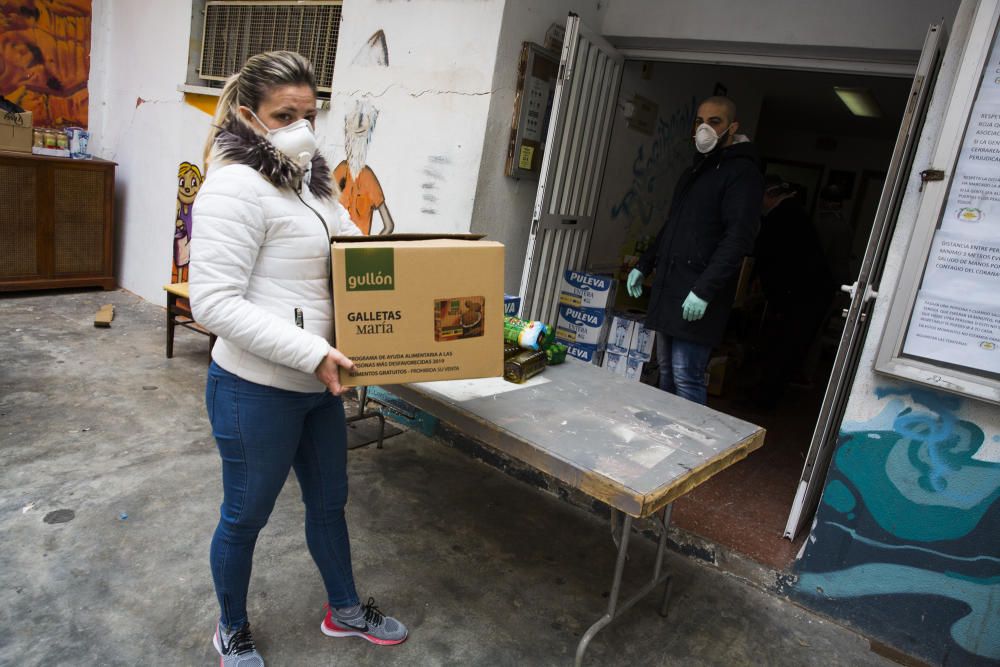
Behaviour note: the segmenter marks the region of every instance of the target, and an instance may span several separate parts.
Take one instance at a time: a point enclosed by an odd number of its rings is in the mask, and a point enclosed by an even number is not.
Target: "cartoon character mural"
[[[192,205],[203,180],[202,173],[198,166],[189,162],[183,162],[179,165],[178,174],[178,186],[173,247],[172,283],[187,282],[190,253],[189,249],[192,229]]]
[[[347,209],[354,224],[365,234],[371,234],[374,212],[378,211],[382,225],[381,235],[391,234],[395,226],[386,204],[384,193],[375,173],[367,163],[367,154],[379,111],[366,100],[358,100],[352,111],[345,115],[345,148],[346,158],[333,169],[333,178],[341,193],[339,201]]]
[[[885,409],[866,423],[844,423],[816,521],[799,568],[800,573],[793,594],[809,605],[841,618],[926,660],[943,665],[1000,665],[1000,434],[987,439],[982,427],[959,417],[964,398],[902,384],[877,390]]]
[[[33,114],[33,124],[37,127],[86,127],[88,120],[88,95],[89,61],[91,38],[91,0],[0,0],[0,94]]]

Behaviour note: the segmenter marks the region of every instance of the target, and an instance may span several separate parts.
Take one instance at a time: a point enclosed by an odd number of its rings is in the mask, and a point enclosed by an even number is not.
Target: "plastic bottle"
[[[534,350],[539,350],[548,345],[554,340],[554,331],[547,325],[538,321],[527,321],[512,317],[504,317],[504,340],[509,343],[514,343],[525,349]]]

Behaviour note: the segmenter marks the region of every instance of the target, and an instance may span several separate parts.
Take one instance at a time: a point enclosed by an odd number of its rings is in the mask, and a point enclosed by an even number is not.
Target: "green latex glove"
[[[699,320],[704,316],[708,303],[697,296],[693,292],[689,292],[682,305],[682,312],[684,320],[689,321],[695,321]]]
[[[627,291],[630,296],[634,298],[640,297],[642,293],[642,286],[643,274],[637,269],[632,269],[627,278]]]

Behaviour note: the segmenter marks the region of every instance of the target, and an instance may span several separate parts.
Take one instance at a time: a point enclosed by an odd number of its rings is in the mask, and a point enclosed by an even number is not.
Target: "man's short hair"
[[[711,96],[702,101],[699,106],[709,103],[724,106],[730,123],[736,121],[737,109],[735,102],[731,99],[725,96]]]

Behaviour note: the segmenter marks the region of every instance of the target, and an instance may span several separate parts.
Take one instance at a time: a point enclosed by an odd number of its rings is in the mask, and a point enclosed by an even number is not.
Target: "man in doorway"
[[[718,96],[706,99],[698,106],[693,135],[696,152],[692,166],[685,170],[675,188],[669,213],[654,243],[646,251],[628,277],[627,286],[630,296],[641,296],[643,276],[655,271],[646,327],[657,332],[656,341],[660,388],[703,405],[707,399],[706,372],[712,348],[722,341],[735,293],[737,279],[744,257],[752,252],[761,210],[763,182],[755,149],[746,137],[737,134],[739,126],[734,101]]]

